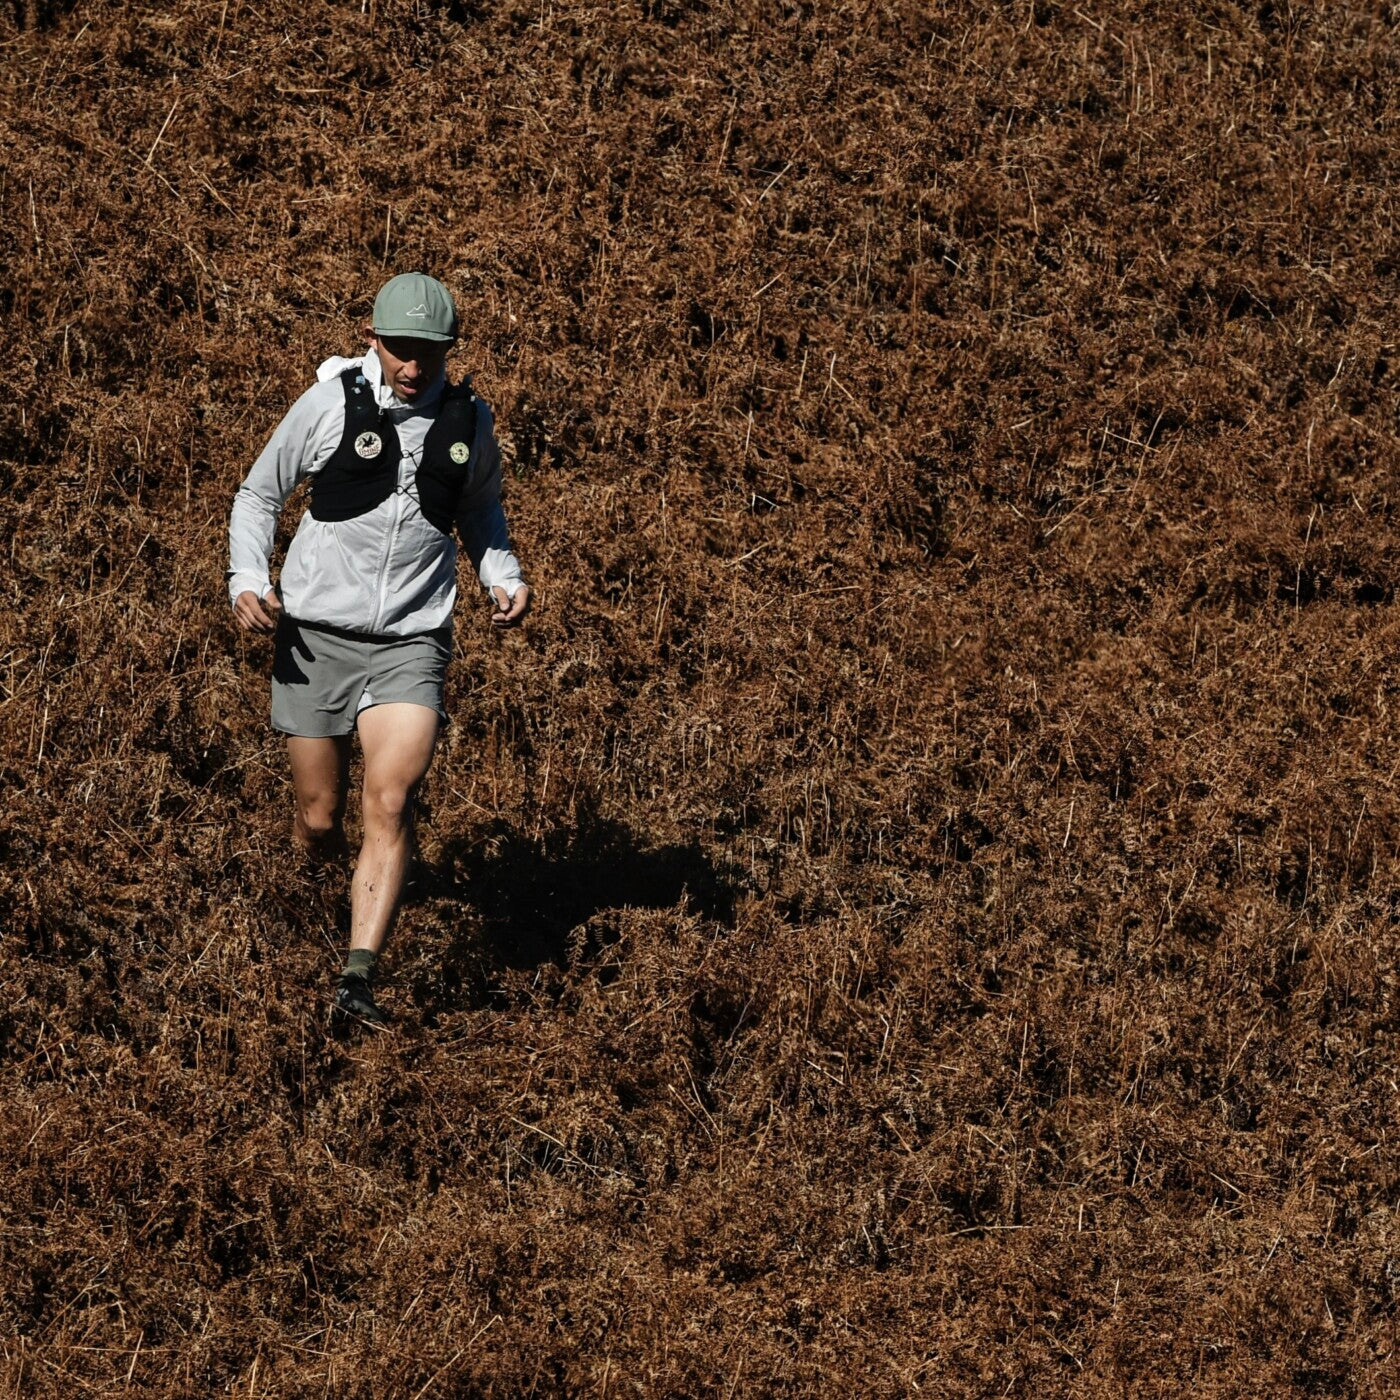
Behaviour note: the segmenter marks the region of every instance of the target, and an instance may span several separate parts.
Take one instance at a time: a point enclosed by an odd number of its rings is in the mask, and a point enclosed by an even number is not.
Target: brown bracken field
[[[0,547],[0,1380],[4,1397],[1394,1396],[1400,1388],[1400,742],[1400,505],[1394,420],[1400,368],[1400,8],[1392,4],[624,0],[7,1],[0,9]],[[479,589],[464,589],[445,737],[423,795],[417,867],[385,969],[391,1035],[334,1039],[325,1012],[345,933],[345,871],[313,876],[290,853],[284,752],[266,722],[269,644],[235,630],[224,589],[226,518],[236,484],[321,357],[349,352],[379,282],[407,268],[443,277],[465,313],[454,364],[498,410],[510,521],[538,606],[523,632],[494,634]]]

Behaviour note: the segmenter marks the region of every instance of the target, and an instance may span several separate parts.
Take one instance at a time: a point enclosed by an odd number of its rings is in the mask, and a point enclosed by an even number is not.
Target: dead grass
[[[7,1394],[274,1395],[1390,1395],[1397,1274],[1394,575],[1395,17],[1390,6],[804,6],[182,3],[159,8],[92,2],[10,5],[0,20],[0,302],[9,392],[0,403],[4,617],[0,617],[1,1095],[0,1372]],[[449,280],[467,316],[459,355],[501,418],[512,524],[541,605],[525,633],[501,639],[464,608],[448,733],[425,795],[421,868],[388,963],[397,1033],[352,1047],[326,1039],[323,999],[343,936],[343,876],[307,877],[285,851],[286,771],[265,721],[267,648],[235,633],[223,595],[224,525],[235,484],[320,357],[352,348],[354,321],[387,271],[419,265]]]

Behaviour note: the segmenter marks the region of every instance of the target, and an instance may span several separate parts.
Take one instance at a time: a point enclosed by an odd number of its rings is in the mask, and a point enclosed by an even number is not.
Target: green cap
[[[377,335],[407,337],[438,342],[453,342],[457,335],[457,316],[452,296],[442,283],[422,273],[405,273],[394,277],[378,292],[373,309],[373,328]]]

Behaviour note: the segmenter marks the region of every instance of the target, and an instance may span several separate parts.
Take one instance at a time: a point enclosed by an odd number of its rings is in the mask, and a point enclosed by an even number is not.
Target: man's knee
[[[340,825],[335,815],[329,808],[303,807],[298,810],[298,829],[312,840],[323,841],[333,836],[338,830]]]
[[[295,826],[297,836],[306,843],[320,845],[331,842],[340,836],[342,829],[342,812],[332,796],[315,795],[297,801]]]
[[[413,787],[396,781],[366,781],[363,793],[363,814],[366,825],[397,831],[406,827],[411,819],[413,799]]]

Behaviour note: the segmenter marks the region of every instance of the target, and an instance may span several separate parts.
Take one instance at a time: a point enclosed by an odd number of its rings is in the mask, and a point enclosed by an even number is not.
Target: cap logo
[[[354,444],[355,451],[360,458],[369,459],[378,456],[382,447],[382,440],[376,432],[364,432],[357,437]]]
[[[414,318],[426,319],[429,313],[425,303],[420,302],[417,306],[406,311],[405,316]]]
[[[449,456],[455,464],[461,465],[467,462],[469,455],[469,447],[465,442],[459,441],[452,444],[449,450]]]

